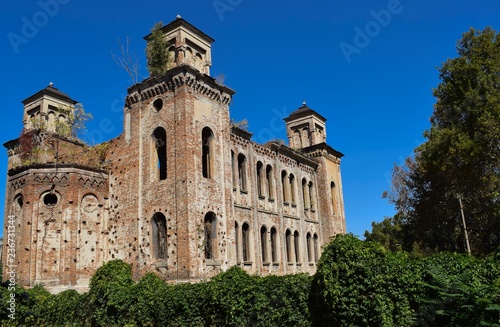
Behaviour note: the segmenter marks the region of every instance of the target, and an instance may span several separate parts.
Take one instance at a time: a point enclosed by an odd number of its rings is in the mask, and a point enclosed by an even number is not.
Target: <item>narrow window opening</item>
[[[245,191],[247,190],[247,186],[246,169],[246,158],[243,154],[239,154],[238,157],[238,170],[239,182],[240,190]]]
[[[263,165],[261,161],[257,162],[257,184],[258,194],[259,196],[263,196],[263,187],[262,182],[263,174]]]
[[[313,259],[311,243],[312,239],[311,238],[311,234],[309,233],[307,233],[306,238],[307,252],[308,258],[308,262],[313,262],[312,257]]]
[[[267,164],[266,171],[267,190],[267,193],[269,198],[274,198],[274,194],[273,189],[274,189],[273,185],[272,166],[268,165]]]
[[[314,254],[315,262],[318,262],[319,258],[319,244],[318,235],[315,233],[313,237],[314,243]]]
[[[154,257],[157,259],[167,259],[167,241],[166,224],[166,220],[165,216],[161,213],[158,212],[153,215],[152,222],[152,238]]]
[[[245,222],[242,226],[242,248],[243,260],[244,262],[248,262],[250,258],[249,251],[249,241],[250,243],[249,236],[250,238],[249,231],[249,225],[246,223]]]
[[[295,258],[295,262],[300,262],[299,245],[300,244],[299,235],[298,231],[295,231],[294,234],[294,246]]]
[[[214,213],[210,212],[205,215],[204,223],[205,245],[205,259],[215,259],[215,250],[216,228],[216,217]]]
[[[267,250],[267,230],[265,226],[262,226],[260,232],[261,242],[262,260],[263,263],[268,261]]]
[[[270,232],[271,236],[271,259],[273,263],[276,262],[277,262],[277,239],[276,241],[277,233],[276,228],[272,227]]]
[[[287,229],[285,237],[286,243],[285,241],[286,249],[287,262],[290,263],[292,262],[292,258],[291,245],[292,247],[291,240],[291,231]]]
[[[153,135],[153,139],[154,145],[156,152],[155,168],[158,172],[157,177],[158,175],[159,180],[163,180],[167,178],[167,167],[166,144],[166,133],[164,129],[159,127],[154,130]]]
[[[289,178],[290,188],[290,196],[291,202],[292,204],[296,204],[296,200],[295,195],[296,191],[294,190],[296,189],[295,184],[295,178],[293,174],[290,174]]]
[[[240,249],[239,232],[239,226],[237,222],[235,222],[235,241],[236,259],[238,264],[241,260],[240,259]]]
[[[214,151],[213,146],[214,148],[213,139],[214,139],[213,134],[210,128],[206,127],[202,130],[202,173],[203,177],[208,178],[213,178],[213,161]]]

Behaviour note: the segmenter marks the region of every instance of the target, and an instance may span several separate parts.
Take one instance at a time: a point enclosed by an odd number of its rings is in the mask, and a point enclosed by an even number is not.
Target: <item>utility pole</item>
[[[466,244],[468,255],[471,255],[471,253],[468,236],[466,224],[463,208],[463,206],[461,196],[458,196],[458,198],[460,206],[462,220],[464,229]]]

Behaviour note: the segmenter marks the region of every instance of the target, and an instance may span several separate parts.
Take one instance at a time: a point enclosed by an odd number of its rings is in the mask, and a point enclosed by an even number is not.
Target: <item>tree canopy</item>
[[[402,229],[398,233],[404,249],[418,249],[431,253],[437,251],[465,251],[464,232],[458,197],[462,200],[472,252],[478,255],[484,255],[495,251],[500,242],[500,34],[488,27],[483,30],[470,29],[457,44],[458,57],[446,61],[439,70],[441,82],[433,91],[436,101],[430,127],[424,134],[427,140],[414,150],[414,158],[408,158],[404,165],[394,167],[392,189],[386,195],[395,206],[398,212],[396,216],[384,222],[389,228],[376,224],[378,235],[383,230],[394,234],[394,230]],[[372,239],[381,238],[372,233],[365,233],[367,237]]]
[[[160,30],[162,29],[164,23],[160,22],[155,24],[151,30],[151,34],[148,40],[148,45],[146,49],[147,65],[148,70],[151,76],[156,76],[161,74],[167,71],[169,66],[169,60],[167,48],[167,42],[165,39],[164,33]]]

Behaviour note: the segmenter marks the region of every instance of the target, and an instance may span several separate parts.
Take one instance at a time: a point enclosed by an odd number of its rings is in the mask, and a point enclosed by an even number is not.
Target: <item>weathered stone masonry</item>
[[[183,282],[204,280],[237,264],[250,273],[265,275],[315,271],[322,246],[338,233],[346,233],[339,160],[343,155],[326,144],[326,119],[305,104],[285,118],[289,146],[276,142],[257,144],[251,140],[252,133],[230,124],[229,107],[234,91],[216,82],[209,74],[211,63],[211,38],[180,17],[162,28],[169,46],[170,69],[162,75],[149,78],[129,88],[124,110],[124,129],[121,136],[91,148],[68,134],[77,102],[51,85],[23,101],[25,129],[19,138],[5,143],[9,155],[5,215],[16,215],[16,241],[17,277],[21,285],[29,287],[42,283],[54,292],[69,288],[86,289],[93,272],[106,261],[119,258],[133,265],[134,277],[138,279],[147,272],[154,272],[166,280]]]

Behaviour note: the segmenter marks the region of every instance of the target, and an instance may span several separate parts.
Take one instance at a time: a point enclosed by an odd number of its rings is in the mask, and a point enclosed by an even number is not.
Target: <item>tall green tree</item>
[[[481,255],[493,252],[500,244],[500,35],[488,26],[483,31],[470,29],[457,44],[458,57],[447,60],[439,70],[441,83],[432,91],[437,100],[430,121],[432,126],[423,134],[427,139],[424,143],[415,149],[414,159],[410,159],[401,167],[396,167],[393,174],[393,189],[388,195],[389,200],[396,205],[405,234],[405,248],[419,248],[429,252],[448,250],[461,252],[465,251],[464,231],[458,198],[462,198],[472,252]]]
[[[157,22],[151,30],[151,34],[148,40],[148,45],[146,49],[147,65],[148,70],[151,76],[156,76],[160,75],[168,70],[169,65],[169,61],[167,45],[168,45],[163,32],[160,30],[163,26],[163,22]]]

